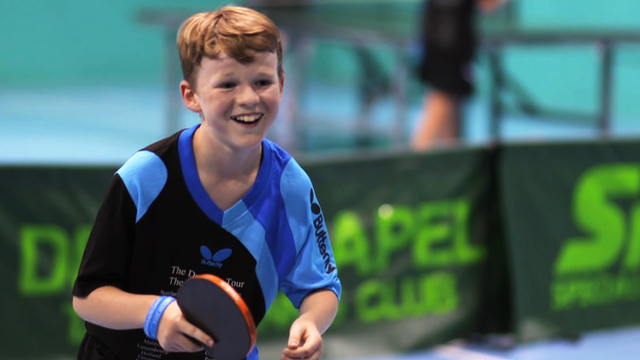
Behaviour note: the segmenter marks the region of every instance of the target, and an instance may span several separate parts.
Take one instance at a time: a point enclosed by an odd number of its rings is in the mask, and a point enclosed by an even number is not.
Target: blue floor
[[[359,358],[347,358],[350,360],[611,360],[636,360],[640,358],[640,327],[590,333],[575,342],[552,340],[520,345],[508,350],[494,350],[475,345],[468,345],[457,343],[437,346],[430,350],[403,355],[399,355]],[[332,360],[348,360],[336,358]]]

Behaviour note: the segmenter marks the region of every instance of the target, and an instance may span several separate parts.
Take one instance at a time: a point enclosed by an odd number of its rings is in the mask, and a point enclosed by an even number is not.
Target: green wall
[[[0,85],[18,86],[72,84],[85,84],[157,82],[161,80],[163,71],[162,33],[159,28],[135,23],[135,12],[142,7],[166,8],[171,7],[190,8],[218,7],[223,1],[184,0],[178,1],[166,0],[1,0],[0,5],[0,44],[2,51],[0,58]]]

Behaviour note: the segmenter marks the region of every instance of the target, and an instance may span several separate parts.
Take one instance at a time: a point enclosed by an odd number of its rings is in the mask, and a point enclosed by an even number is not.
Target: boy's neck
[[[213,177],[220,181],[229,180],[238,180],[247,177],[251,177],[255,176],[260,165],[262,154],[262,143],[257,148],[238,151],[225,146],[221,144],[213,139],[208,138],[208,134],[199,127],[194,134],[193,139],[193,148],[198,172],[204,172],[208,174],[208,177]]]

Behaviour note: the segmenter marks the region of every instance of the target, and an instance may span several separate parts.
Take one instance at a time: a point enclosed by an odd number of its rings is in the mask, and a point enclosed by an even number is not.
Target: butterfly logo
[[[311,206],[311,210],[313,214],[318,215],[321,213],[321,209],[320,205],[316,202],[315,201],[315,197],[313,187],[310,191],[310,198]]]
[[[227,248],[219,250],[214,255],[208,247],[204,245],[200,247],[200,252],[203,258],[202,263],[203,264],[220,268],[222,267],[222,262],[228,258],[232,254],[232,250]]]

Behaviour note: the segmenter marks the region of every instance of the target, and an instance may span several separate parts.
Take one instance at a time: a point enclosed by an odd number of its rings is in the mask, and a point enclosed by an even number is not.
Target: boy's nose
[[[253,88],[250,86],[244,86],[238,96],[237,101],[239,105],[248,106],[256,105],[260,100],[260,98]]]

